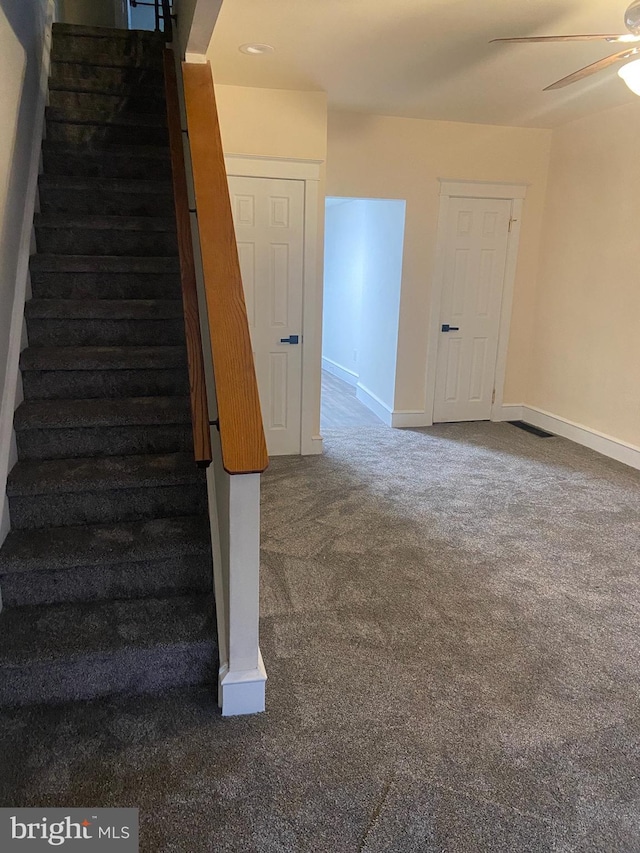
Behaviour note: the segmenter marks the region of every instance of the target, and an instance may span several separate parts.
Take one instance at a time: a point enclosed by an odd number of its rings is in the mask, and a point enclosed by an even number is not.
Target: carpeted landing
[[[640,850],[640,474],[559,438],[540,439],[508,425],[466,424],[411,431],[366,428],[327,433],[324,457],[274,459],[264,479],[262,647],[269,675],[267,715],[221,720],[206,689],[157,697],[101,700],[57,708],[8,710],[0,714],[2,805],[139,806],[143,851],[292,851],[432,853],[629,853]]]

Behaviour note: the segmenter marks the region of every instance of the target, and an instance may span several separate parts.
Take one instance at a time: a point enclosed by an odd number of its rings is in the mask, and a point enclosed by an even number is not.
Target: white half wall
[[[182,57],[186,57],[188,62],[205,62],[214,29],[222,4],[222,0],[174,0],[174,11],[177,16],[178,40]]]

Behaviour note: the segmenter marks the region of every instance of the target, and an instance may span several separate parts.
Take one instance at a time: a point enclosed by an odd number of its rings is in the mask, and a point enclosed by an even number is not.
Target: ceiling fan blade
[[[606,57],[579,70],[567,76],[547,87],[542,91],[547,91],[562,88],[571,84],[577,82],[618,62],[635,55],[640,52],[640,48],[635,47]]]
[[[633,36],[628,33],[626,34],[599,34],[577,35],[553,36],[543,36],[508,38],[499,38],[493,39],[488,43],[533,43],[556,42],[583,41],[602,40],[614,43],[640,41],[640,36]]]

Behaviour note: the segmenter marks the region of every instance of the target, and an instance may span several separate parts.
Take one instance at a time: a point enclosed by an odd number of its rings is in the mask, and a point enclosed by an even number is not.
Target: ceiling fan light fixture
[[[633,34],[640,35],[640,0],[633,0],[625,12],[625,24],[628,30]]]
[[[631,91],[640,96],[640,59],[637,59],[624,65],[619,69],[618,74],[624,81]]]

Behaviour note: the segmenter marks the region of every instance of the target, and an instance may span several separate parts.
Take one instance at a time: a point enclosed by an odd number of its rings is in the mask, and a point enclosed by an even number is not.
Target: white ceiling
[[[618,65],[562,90],[543,92],[543,87],[582,67],[622,48],[602,42],[508,45],[488,44],[490,38],[573,33],[624,33],[623,15],[628,0],[371,0],[224,0],[213,38],[213,69],[216,82],[247,86],[326,91],[330,108],[419,118],[523,126],[552,127],[593,112],[637,100],[617,76]],[[251,57],[239,52],[239,46],[249,42],[268,43],[276,49],[273,54]]]

